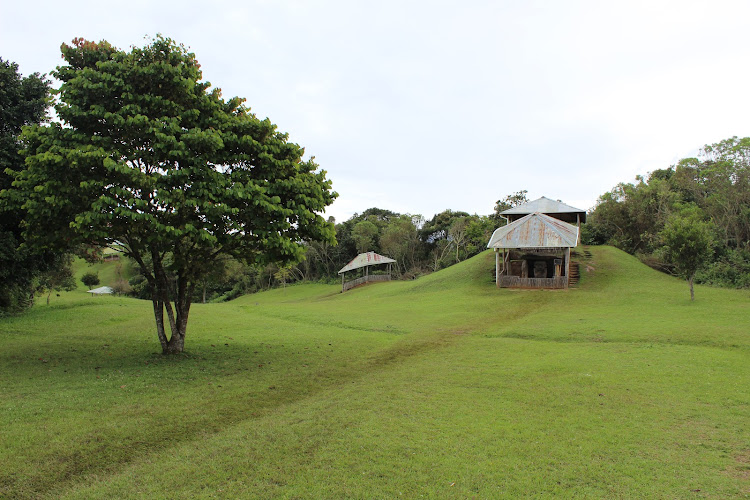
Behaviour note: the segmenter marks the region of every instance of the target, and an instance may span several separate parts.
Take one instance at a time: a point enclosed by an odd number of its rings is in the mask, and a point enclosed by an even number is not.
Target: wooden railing
[[[567,284],[567,277],[561,276],[550,278],[523,278],[516,276],[499,276],[499,287],[532,288],[566,288]]]
[[[355,287],[368,282],[391,281],[391,274],[383,274],[381,275],[371,275],[365,276],[343,283],[342,288],[342,292],[349,290]]]

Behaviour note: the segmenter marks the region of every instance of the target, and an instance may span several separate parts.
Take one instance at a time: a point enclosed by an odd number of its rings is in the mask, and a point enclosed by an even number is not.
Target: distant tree
[[[132,288],[128,281],[122,278],[118,278],[113,282],[111,287],[114,294],[119,295],[127,295],[132,292]]]
[[[429,268],[433,271],[437,271],[450,264],[447,258],[452,248],[451,243],[446,239],[439,239],[432,244],[429,256]]]
[[[496,221],[500,221],[504,220],[500,214],[501,212],[528,202],[527,194],[528,194],[527,190],[521,190],[505,197],[505,198],[498,200],[495,205],[493,217]]]
[[[274,277],[277,281],[282,283],[282,288],[286,289],[285,288],[286,284],[289,280],[292,275],[292,271],[289,265],[279,266],[278,269],[274,274]]]
[[[467,251],[471,256],[485,250],[488,242],[492,234],[497,227],[495,220],[492,216],[481,216],[473,215],[466,230],[467,238]]]
[[[655,252],[660,245],[659,234],[669,216],[677,210],[676,206],[682,201],[680,195],[672,187],[671,177],[663,171],[657,171],[647,179],[638,175],[635,183],[620,183],[610,191],[600,196],[591,217],[587,220],[586,229],[583,235],[585,244],[611,244],[629,253],[645,255]]]
[[[395,212],[386,209],[382,209],[375,207],[367,209],[358,216],[359,219],[368,220],[374,223],[381,221],[386,223],[393,219],[398,219],[401,215]]]
[[[467,230],[469,226],[470,220],[468,217],[462,217],[454,220],[448,231],[448,236],[449,240],[456,249],[456,262],[460,262],[460,251],[466,244],[468,240]]]
[[[447,239],[450,226],[458,219],[470,216],[469,212],[455,211],[447,209],[433,216],[429,221],[425,222],[419,232],[420,238],[422,241],[430,245],[441,239]]]
[[[36,126],[23,133],[27,155],[25,167],[13,169],[14,187],[5,198],[25,211],[26,238],[37,247],[86,243],[104,246],[118,242],[125,255],[137,261],[148,283],[156,322],[157,335],[164,354],[183,352],[189,312],[196,286],[200,284],[212,261],[224,254],[250,264],[297,262],[304,256],[304,241],[319,240],[334,242],[333,226],[319,215],[336,197],[325,174],[312,159],[303,161],[304,148],[292,143],[268,119],[260,120],[237,97],[224,101],[219,91],[203,81],[196,56],[168,38],[157,37],[149,45],[123,52],[104,41],[96,43],[78,39],[61,47],[64,63],[54,74],[62,83],[56,112],[65,125]]]
[[[97,272],[85,272],[81,278],[82,283],[86,286],[91,290],[96,285],[100,284],[100,280]]]
[[[437,214],[423,225],[419,233],[420,238],[426,248],[424,254],[428,256],[429,267],[434,271],[460,261],[460,249],[466,242],[466,230],[471,216],[466,212],[447,209]],[[454,259],[448,258],[454,249],[456,253]]]
[[[378,234],[378,227],[372,222],[368,220],[364,220],[355,225],[352,230],[352,237],[356,245],[357,251],[358,253],[362,253],[373,250],[373,245]]]
[[[380,236],[380,247],[384,254],[396,260],[396,268],[401,275],[408,270],[418,267],[417,258],[420,241],[417,235],[417,229],[415,222],[418,224],[422,220],[421,216],[413,217],[409,215],[403,215],[397,218],[392,218],[387,226]]]
[[[46,304],[49,305],[51,295],[53,291],[70,291],[76,289],[76,284],[72,269],[72,256],[65,254],[59,257],[57,262],[47,270],[38,274],[35,278],[35,294],[47,294],[46,300]]]
[[[676,214],[670,217],[660,235],[664,245],[662,249],[662,253],[665,260],[673,265],[678,275],[686,279],[689,285],[691,300],[694,300],[694,279],[697,271],[706,264],[711,255],[712,249],[712,240],[711,229],[708,223],[702,221],[694,212],[688,215]]]

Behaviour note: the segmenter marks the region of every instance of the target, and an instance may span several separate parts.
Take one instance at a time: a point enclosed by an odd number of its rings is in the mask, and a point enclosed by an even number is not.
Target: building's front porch
[[[534,249],[528,248],[526,249],[496,249],[496,283],[498,287],[505,288],[569,288],[570,248],[544,248]]]

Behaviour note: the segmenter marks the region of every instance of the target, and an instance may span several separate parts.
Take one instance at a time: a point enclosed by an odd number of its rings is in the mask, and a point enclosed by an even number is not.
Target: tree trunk
[[[186,329],[189,314],[190,300],[185,298],[178,297],[174,304],[175,320],[170,321],[171,336],[167,340],[166,329],[164,323],[164,310],[172,311],[172,304],[158,300],[154,300],[154,311],[156,320],[157,332],[162,348],[163,354],[175,354],[183,352],[184,348]]]
[[[163,305],[156,297],[156,293],[152,291],[153,296],[152,300],[154,311],[158,338],[162,347],[163,353],[167,353],[168,346],[168,342],[164,326],[164,309]]]
[[[186,329],[194,286],[185,276],[177,274],[177,290],[170,286],[170,282],[159,255],[154,252],[152,256],[154,268],[154,285],[152,293],[152,298],[157,326],[157,332],[162,348],[163,354],[176,354],[184,351]],[[164,319],[165,310],[168,319],[171,335],[167,340]],[[171,296],[174,296],[174,308],[172,304]]]
[[[165,350],[163,348],[163,354],[178,354],[184,351],[184,332],[176,335],[174,331]]]
[[[691,301],[694,301],[694,275],[688,278],[689,287],[690,289]]]

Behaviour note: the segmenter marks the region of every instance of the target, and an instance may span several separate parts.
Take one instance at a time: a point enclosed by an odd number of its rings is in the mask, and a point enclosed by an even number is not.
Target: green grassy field
[[[496,290],[492,278],[494,258],[490,252],[419,280],[368,285],[340,295],[338,286],[300,285],[244,297],[230,303],[193,305],[184,356],[162,357],[149,302],[113,297],[88,297],[83,286],[21,316],[0,321],[0,496],[15,498],[396,498],[586,497],[591,498],[725,498],[750,496],[750,293],[697,286],[695,303],[691,303],[686,283],[660,274],[614,248],[594,246],[579,288],[563,291]]]

